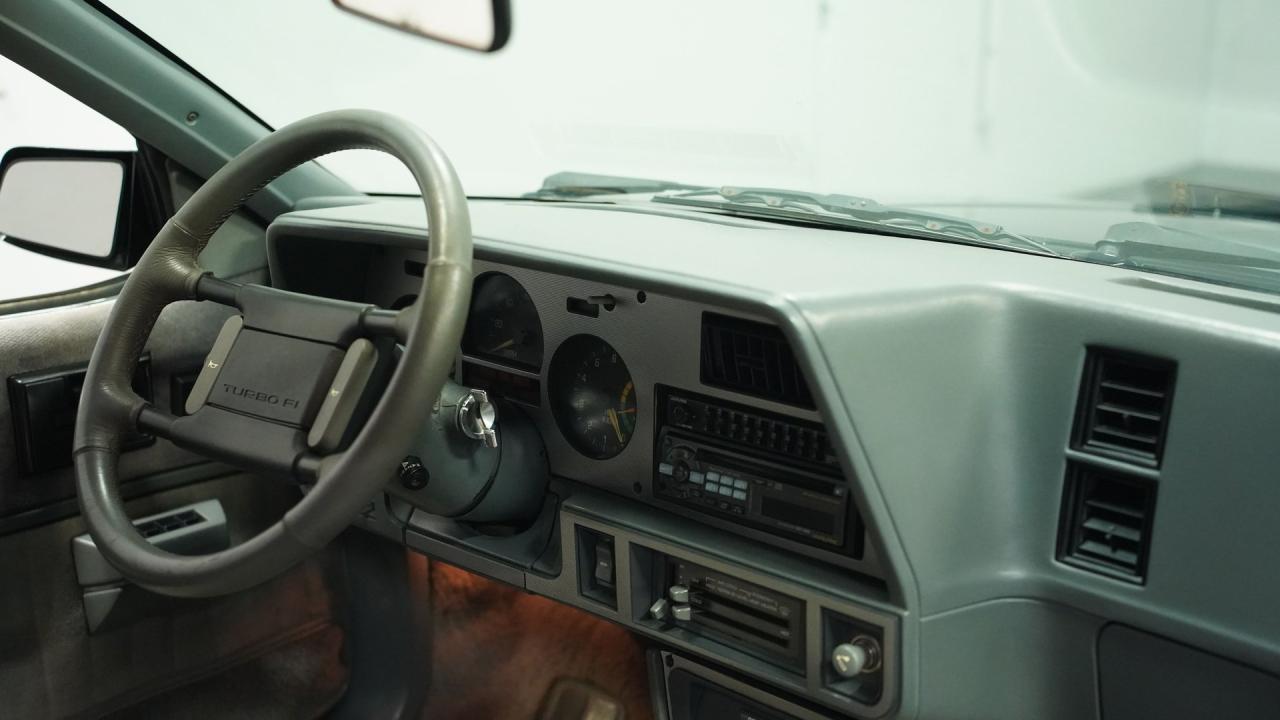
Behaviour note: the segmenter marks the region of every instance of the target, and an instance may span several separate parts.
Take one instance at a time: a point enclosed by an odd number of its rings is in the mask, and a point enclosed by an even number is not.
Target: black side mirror
[[[509,39],[511,27],[509,0],[437,0],[433,1],[409,0],[332,0],[337,7],[400,30],[461,47],[484,52],[493,52],[502,48]]]
[[[123,270],[133,265],[164,222],[138,152],[72,150],[20,147],[9,150],[0,161],[0,236],[5,242],[33,252],[81,264]]]

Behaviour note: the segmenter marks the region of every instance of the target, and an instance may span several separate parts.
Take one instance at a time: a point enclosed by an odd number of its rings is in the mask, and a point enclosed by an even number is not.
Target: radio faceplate
[[[688,429],[692,423],[676,424],[668,422],[659,426],[655,451],[654,495],[658,498],[785,538],[860,559],[863,553],[863,534],[860,521],[850,502],[848,485],[824,461],[825,450],[818,452],[818,446],[807,440],[805,447],[814,447],[810,463],[786,462],[776,452],[764,451]],[[742,413],[736,408],[726,407],[724,403],[659,386],[660,417],[714,417],[724,413]],[[760,419],[753,427],[764,427],[766,447],[770,436],[809,433],[809,437],[825,437],[820,428],[802,427],[802,422],[756,412],[754,416]]]

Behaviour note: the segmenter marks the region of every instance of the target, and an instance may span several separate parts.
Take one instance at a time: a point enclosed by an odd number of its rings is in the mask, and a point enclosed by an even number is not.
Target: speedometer
[[[569,338],[557,350],[550,365],[548,393],[553,414],[563,435],[580,453],[595,459],[606,459],[618,455],[628,444],[635,430],[637,409],[636,388],[624,361],[606,341],[593,335],[581,334]]]
[[[468,354],[534,370],[541,369],[543,357],[543,333],[537,310],[527,292],[514,278],[502,273],[488,273],[477,278],[463,341],[463,350]]]

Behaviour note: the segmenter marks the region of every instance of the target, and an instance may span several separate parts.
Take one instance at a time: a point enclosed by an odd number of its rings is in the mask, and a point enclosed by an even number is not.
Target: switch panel
[[[617,575],[614,536],[579,526],[576,532],[579,586],[579,592],[583,596],[613,609],[617,609]]]
[[[75,422],[87,365],[26,373],[8,377],[8,385],[18,463],[25,475],[35,474],[70,465]],[[139,360],[133,379],[133,390],[145,400],[152,400],[150,357],[146,354]],[[152,444],[153,436],[132,432],[124,438],[123,449],[129,450]]]

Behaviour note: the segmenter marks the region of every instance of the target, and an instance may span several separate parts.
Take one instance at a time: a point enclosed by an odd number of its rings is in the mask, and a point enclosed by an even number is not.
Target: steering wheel
[[[223,594],[254,586],[288,569],[332,540],[383,486],[428,418],[454,361],[470,300],[472,241],[466,197],[446,156],[426,134],[399,118],[374,111],[344,110],[317,115],[288,125],[259,140],[215,173],[162,228],[126,281],[98,339],[85,379],[75,429],[74,462],[80,507],[93,539],[107,560],[132,582],[162,594],[195,598]],[[387,151],[410,169],[424,198],[429,224],[429,259],[417,301],[398,311],[217,279],[199,266],[197,258],[217,229],[252,195],[287,170],[327,153],[356,148]],[[155,547],[140,535],[126,514],[118,488],[118,463],[123,436],[135,430],[154,434],[207,457],[265,475],[285,476],[314,487],[276,523],[239,545],[203,556],[176,555]],[[131,390],[131,377],[160,310],[174,302],[201,299],[231,306],[240,311],[224,324],[187,402],[187,414],[177,418],[149,404]],[[404,350],[379,399],[369,380],[397,341]]]

